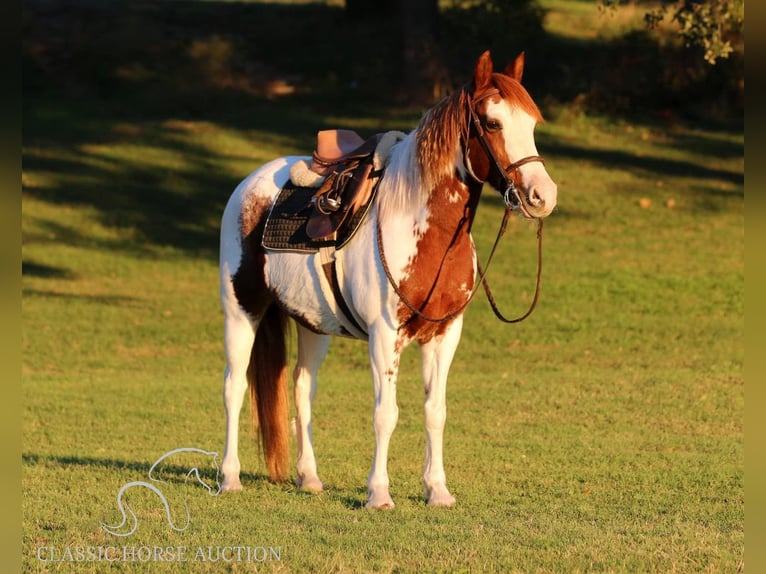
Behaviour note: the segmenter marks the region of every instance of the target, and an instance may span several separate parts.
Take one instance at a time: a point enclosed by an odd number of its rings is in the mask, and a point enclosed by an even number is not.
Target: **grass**
[[[582,115],[573,106],[548,106],[537,144],[560,190],[560,206],[546,223],[542,298],[532,318],[517,326],[501,326],[481,299],[468,308],[463,339],[450,373],[445,461],[449,484],[459,503],[449,511],[426,508],[419,483],[424,445],[418,352],[409,348],[403,357],[399,385],[400,420],[390,448],[394,512],[364,512],[365,483],[373,448],[371,392],[364,344],[337,339],[322,370],[314,424],[320,474],[330,489],[316,496],[267,481],[257,448],[242,425],[243,493],[210,498],[198,484],[185,481],[185,469],[200,460],[185,458],[163,471],[174,520],[184,523],[183,501],[188,501],[191,523],[183,533],[170,530],[157,499],[139,489],[128,496],[139,519],[138,531],[122,540],[105,533],[99,524],[120,522],[115,502],[118,489],[129,481],[146,480],[150,465],[165,452],[186,446],[223,451],[221,314],[217,297],[217,225],[224,203],[240,178],[272,156],[309,150],[312,132],[326,125],[353,125],[364,131],[413,127],[417,111],[314,102],[300,94],[280,100],[227,96],[231,109],[174,113],[167,101],[132,110],[129,100],[67,97],[39,88],[25,102],[22,191],[23,563],[26,572],[168,571],[381,572],[733,572],[744,567],[744,140],[743,133]],[[489,275],[496,296],[508,314],[526,309],[534,286],[534,225],[514,219]],[[54,548],[54,557],[79,546],[184,547],[189,562],[51,562],[37,559],[39,548]],[[280,560],[224,562],[194,560],[198,548],[274,548]],[[481,256],[487,253],[501,216],[500,199],[486,192],[474,227]]]

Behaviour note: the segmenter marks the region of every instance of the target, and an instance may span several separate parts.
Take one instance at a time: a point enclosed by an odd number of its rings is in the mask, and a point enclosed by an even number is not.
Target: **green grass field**
[[[337,339],[321,372],[314,412],[314,432],[320,475],[330,489],[316,496],[267,481],[258,449],[242,420],[243,493],[210,497],[185,471],[204,460],[187,454],[161,473],[175,523],[185,524],[184,500],[191,520],[184,532],[171,531],[158,498],[144,489],[126,495],[140,525],[134,534],[119,539],[100,528],[121,521],[115,502],[121,485],[146,479],[150,465],[165,452],[185,446],[223,452],[224,420],[221,396],[223,360],[216,257],[218,225],[223,206],[237,182],[264,161],[278,155],[309,151],[314,131],[330,125],[352,126],[364,131],[414,128],[420,111],[312,104],[309,97],[234,99],[237,108],[190,116],[165,103],[144,114],[121,101],[93,101],[40,90],[25,103],[22,186],[23,567],[25,572],[735,572],[744,569],[744,133],[583,115],[565,106],[548,106],[536,140],[549,172],[559,185],[559,207],[545,224],[542,297],[533,317],[518,326],[501,326],[481,296],[471,305],[449,382],[445,466],[457,506],[449,511],[426,508],[420,485],[424,448],[419,355],[414,347],[404,354],[398,388],[400,419],[391,446],[392,512],[365,512],[365,484],[374,446],[371,387],[364,343]],[[535,226],[514,219],[489,275],[497,300],[510,315],[525,310],[534,289]],[[474,228],[481,258],[485,258],[503,213],[500,199],[486,192]],[[117,547],[121,560],[71,562],[79,548]],[[255,554],[252,560],[200,559],[210,546],[213,558],[226,547],[247,547]],[[215,472],[208,464],[202,474],[212,481]]]

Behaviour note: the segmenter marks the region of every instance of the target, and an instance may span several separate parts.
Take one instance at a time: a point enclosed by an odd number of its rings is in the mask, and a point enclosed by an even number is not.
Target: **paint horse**
[[[462,310],[472,293],[476,279],[477,263],[471,228],[484,184],[514,197],[524,218],[545,218],[556,206],[557,189],[535,147],[534,128],[543,116],[521,82],[524,65],[523,52],[501,73],[495,72],[488,50],[477,61],[471,81],[426,112],[416,129],[392,146],[386,158],[384,172],[367,216],[350,242],[333,254],[340,272],[338,288],[346,309],[363,331],[356,336],[368,341],[374,396],[375,453],[367,482],[367,508],[393,508],[387,465],[389,442],[397,422],[396,382],[401,351],[415,340],[421,349],[425,397],[424,411],[427,447],[422,478],[428,505],[450,507],[456,502],[447,487],[443,461],[443,434],[446,417],[446,379],[462,330]],[[289,438],[286,336],[290,317],[297,323],[298,357],[293,373],[297,442],[297,485],[306,490],[322,491],[312,444],[311,408],[317,387],[317,374],[333,335],[349,335],[337,301],[328,296],[317,254],[268,250],[262,242],[266,219],[294,164],[307,158],[286,156],[263,165],[242,181],[234,191],[223,213],[220,244],[220,288],[225,321],[226,365],[223,394],[226,417],[226,443],[222,467],[222,491],[241,491],[238,451],[238,419],[248,386],[270,480],[283,481],[289,478]]]

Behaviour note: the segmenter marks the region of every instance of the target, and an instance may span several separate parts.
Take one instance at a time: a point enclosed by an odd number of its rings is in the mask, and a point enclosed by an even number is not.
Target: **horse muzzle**
[[[508,166],[502,173],[506,186],[503,196],[507,206],[514,210],[519,210],[527,218],[543,218],[550,214],[556,205],[557,195],[557,187],[548,174],[544,167],[544,160],[541,156],[533,155],[521,159]],[[535,165],[522,170],[523,166],[534,163]]]
[[[505,190],[503,194],[503,198],[507,206],[513,210],[517,210],[521,212],[525,218],[531,219],[548,217],[557,204],[557,185],[551,180],[548,185],[534,185],[524,189],[520,190],[511,182]]]

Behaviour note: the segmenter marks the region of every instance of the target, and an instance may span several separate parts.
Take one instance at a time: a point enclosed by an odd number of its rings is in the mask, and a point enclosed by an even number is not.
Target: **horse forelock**
[[[515,107],[520,109],[529,115],[537,122],[543,122],[543,117],[538,107],[528,92],[520,82],[504,74],[494,73],[492,76],[492,81],[499,91],[502,98],[507,101],[511,107]]]

